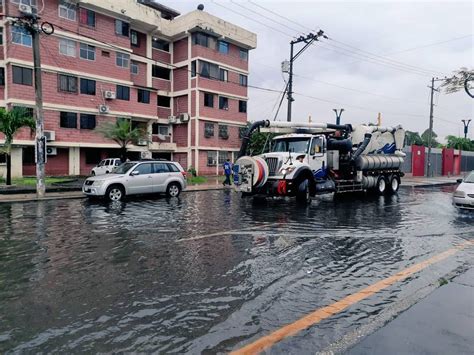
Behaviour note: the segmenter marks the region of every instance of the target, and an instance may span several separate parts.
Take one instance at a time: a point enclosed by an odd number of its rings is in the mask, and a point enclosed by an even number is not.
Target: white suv
[[[106,174],[110,173],[113,169],[121,164],[121,159],[117,158],[109,158],[103,160],[95,167],[91,170],[91,175],[93,176]]]
[[[85,181],[82,189],[83,193],[90,197],[105,197],[112,201],[120,201],[127,195],[157,193],[165,193],[169,197],[177,197],[186,186],[186,173],[179,163],[168,161],[149,160],[151,161],[143,161],[127,162],[114,169],[112,172],[106,175],[89,177]]]

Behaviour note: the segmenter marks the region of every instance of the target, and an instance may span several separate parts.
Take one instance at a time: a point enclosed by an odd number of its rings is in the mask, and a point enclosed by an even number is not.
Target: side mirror
[[[139,171],[135,170],[131,172],[130,175],[130,176],[134,176],[139,175]]]
[[[463,179],[457,179],[458,180],[456,180],[458,184],[459,182],[459,184],[463,182]]]

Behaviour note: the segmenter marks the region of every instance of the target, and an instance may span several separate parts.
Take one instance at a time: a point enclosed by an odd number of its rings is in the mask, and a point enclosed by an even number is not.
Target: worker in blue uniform
[[[223,183],[224,187],[226,185],[231,185],[231,182],[230,177],[232,173],[232,164],[230,161],[230,159],[226,159],[228,160],[223,164],[224,173],[226,177],[225,181]]]

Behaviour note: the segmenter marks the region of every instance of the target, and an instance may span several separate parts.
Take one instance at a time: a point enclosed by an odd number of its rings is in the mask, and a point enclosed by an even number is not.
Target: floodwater
[[[123,203],[110,203],[81,200],[62,200],[0,205],[0,352],[100,352],[221,353],[236,349],[318,308],[332,303],[371,284],[466,240],[474,239],[474,214],[459,213],[451,205],[451,189],[407,189],[391,197],[355,197],[338,201],[316,200],[309,206],[299,206],[295,201],[242,199],[231,190],[184,193],[177,199],[133,199]],[[467,249],[445,260],[274,346],[271,351],[275,353],[312,353],[325,348],[349,332],[369,322],[392,304],[410,295],[472,259],[473,250]]]

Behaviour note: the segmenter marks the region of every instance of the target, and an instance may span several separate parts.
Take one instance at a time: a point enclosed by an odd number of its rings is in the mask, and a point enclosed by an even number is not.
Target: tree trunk
[[[11,185],[11,155],[12,154],[8,153],[6,155],[6,166],[7,170],[6,181],[6,185]]]
[[[127,150],[126,146],[122,146],[121,149],[121,158],[122,162],[125,162],[127,159],[127,155],[126,157]]]

